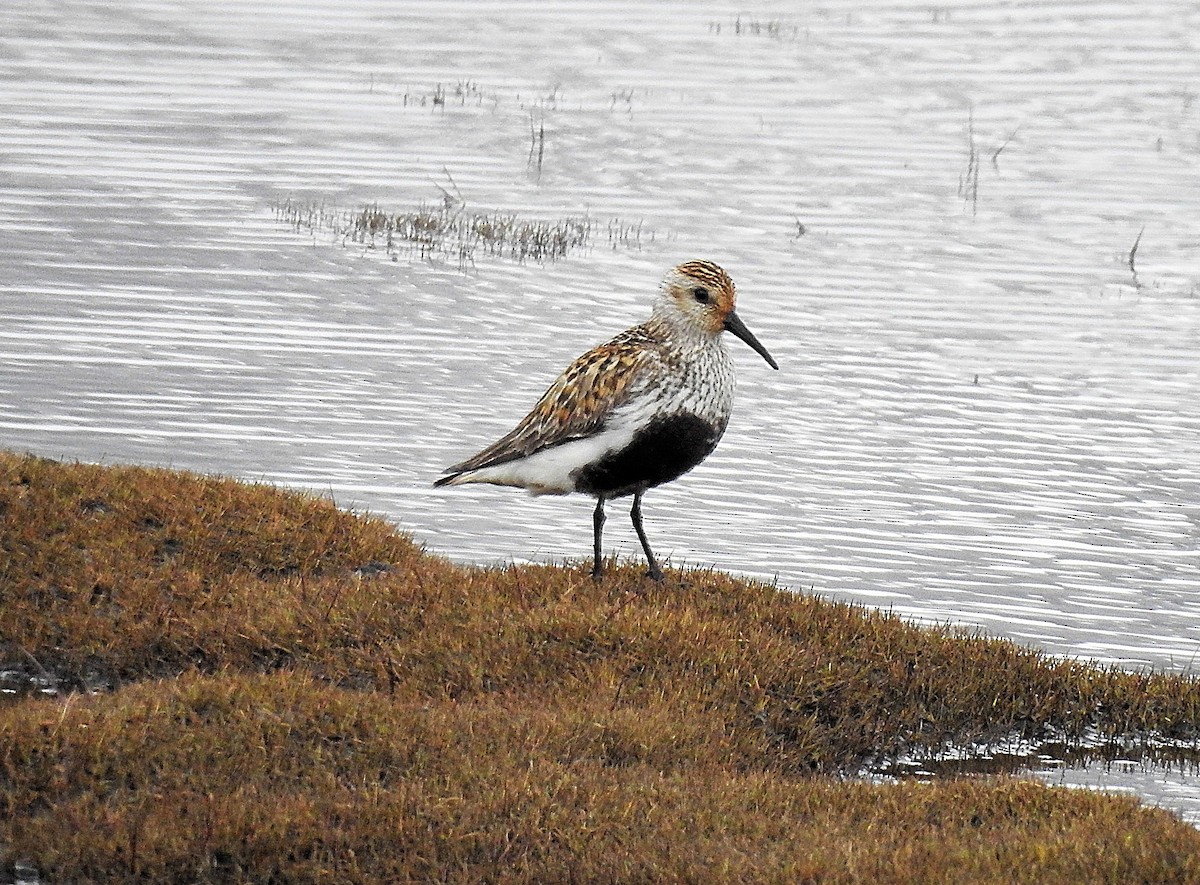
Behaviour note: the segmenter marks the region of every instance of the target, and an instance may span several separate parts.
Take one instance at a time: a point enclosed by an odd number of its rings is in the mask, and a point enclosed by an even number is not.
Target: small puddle
[[[953,777],[1026,775],[1050,785],[1128,793],[1139,796],[1150,803],[1164,805],[1195,826],[1200,824],[1200,741],[1180,741],[1149,733],[1117,739],[1093,733],[1073,740],[1061,735],[1035,739],[1014,735],[992,741],[915,751],[866,766],[857,774],[872,782]],[[1162,797],[1146,800],[1146,796]]]

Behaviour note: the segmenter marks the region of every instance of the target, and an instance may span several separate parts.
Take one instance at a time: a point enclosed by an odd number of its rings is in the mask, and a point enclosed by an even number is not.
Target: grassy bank
[[[463,568],[424,552],[382,521],[349,515],[318,499],[259,486],[156,470],[69,465],[0,453],[0,664],[16,692],[0,697],[0,878],[18,859],[32,864],[46,881],[459,881],[1166,882],[1200,882],[1200,832],[1128,798],[1069,791],[1006,778],[872,785],[843,779],[875,759],[912,748],[1009,734],[1154,733],[1191,740],[1200,724],[1200,685],[1180,677],[1131,674],[1054,660],[1004,642],[912,627],[894,618],[708,572],[670,573],[663,587],[642,580],[638,566],[619,567],[600,585],[582,567]],[[52,698],[31,688],[57,686]]]

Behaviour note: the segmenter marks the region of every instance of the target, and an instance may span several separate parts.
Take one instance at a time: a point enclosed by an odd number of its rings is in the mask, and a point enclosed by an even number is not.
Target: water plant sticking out
[[[274,206],[276,219],[300,231],[330,233],[344,243],[357,243],[369,249],[381,249],[395,260],[402,253],[426,259],[453,259],[462,267],[473,264],[478,254],[518,261],[546,262],[563,258],[574,250],[606,244],[613,249],[640,249],[643,230],[642,222],[630,223],[618,218],[598,219],[585,214],[546,220],[527,218],[514,213],[498,211],[472,211],[462,199],[444,190],[441,203],[419,203],[415,209],[395,212],[373,203],[352,212],[332,210],[321,203],[287,200]],[[530,158],[540,171],[543,139],[535,136],[537,153]]]
[[[1136,237],[1128,254],[1127,263],[1130,270],[1135,289],[1141,289],[1142,285],[1138,278],[1138,274],[1136,266],[1136,255],[1143,235],[1145,231],[1145,226],[1143,225]]]
[[[545,125],[544,110],[539,119],[535,119],[534,111],[530,110],[530,145],[527,168],[536,171],[536,178],[540,181],[544,157],[545,143]]]
[[[763,20],[737,15],[732,22],[725,23],[724,28],[727,32],[739,36],[748,36],[763,37],[777,41],[788,40],[795,40],[799,35],[799,28],[778,19]],[[723,23],[713,20],[709,25],[709,33],[716,34],[721,34],[723,30]]]
[[[494,105],[500,100],[496,92],[483,88],[476,80],[458,80],[453,86],[447,86],[439,82],[429,92],[416,92],[406,89],[402,96],[403,107],[429,107],[445,112],[448,106],[466,107],[468,103],[481,108],[486,100]],[[376,85],[373,76],[370,83],[370,92],[376,92]]]
[[[967,167],[959,177],[958,194],[963,201],[970,204],[973,216],[977,213],[979,195],[980,159],[980,150],[975,136],[973,104],[969,109],[967,133],[968,149]],[[999,156],[1014,139],[1020,127],[1012,130],[1002,143],[990,152],[990,159],[993,169],[999,174]]]

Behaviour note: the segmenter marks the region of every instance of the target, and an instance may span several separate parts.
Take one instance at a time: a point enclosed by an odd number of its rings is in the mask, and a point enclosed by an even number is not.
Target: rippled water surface
[[[11,5],[0,12],[0,440],[9,448],[86,461],[155,463],[323,490],[343,505],[384,514],[437,552],[468,561],[582,559],[590,548],[590,503],[583,499],[531,499],[509,489],[431,489],[438,472],[506,431],[575,354],[642,319],[661,273],[691,256],[719,260],[738,281],[741,315],[781,364],[776,373],[737,341],[738,409],[717,454],[687,477],[646,497],[646,521],[657,550],[672,561],[774,577],[789,587],[975,627],[1064,655],[1191,672],[1200,648],[1200,4],[826,3],[741,6],[610,4],[293,4],[130,2],[111,8],[69,0]],[[369,203],[396,213],[441,206],[448,195],[459,209],[544,222],[587,216],[592,242],[551,263],[490,254],[389,249],[281,220],[280,203],[351,213]],[[1191,812],[1200,788],[1174,779],[1169,788],[1130,787]],[[614,517],[606,534],[614,552],[635,554],[633,530]]]

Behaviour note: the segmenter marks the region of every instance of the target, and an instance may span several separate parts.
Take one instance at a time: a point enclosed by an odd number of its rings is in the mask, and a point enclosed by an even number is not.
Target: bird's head
[[[729,331],[761,355],[773,368],[778,369],[778,365],[763,346],[742,322],[735,309],[736,293],[733,281],[721,267],[711,261],[693,260],[679,265],[668,273],[663,284],[663,296],[655,310],[673,323],[682,325],[689,330],[715,337],[724,331]]]

